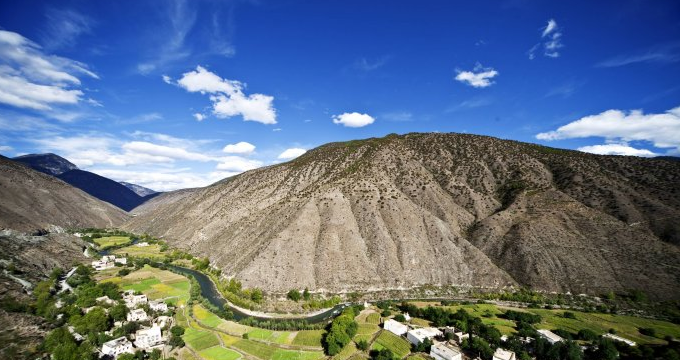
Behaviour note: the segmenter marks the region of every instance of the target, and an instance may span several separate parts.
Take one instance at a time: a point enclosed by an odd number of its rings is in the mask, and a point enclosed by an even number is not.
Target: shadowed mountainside
[[[500,287],[508,285],[522,285],[544,290],[596,294],[611,290],[641,289],[659,298],[680,297],[680,237],[680,163],[659,159],[594,155],[481,136],[457,134],[406,134],[324,145],[286,163],[250,171],[206,187],[162,194],[133,211],[139,215],[124,226],[131,231],[153,233],[212,261],[225,275],[238,277],[247,286],[257,286],[274,292],[295,288],[339,290],[406,287],[423,284],[446,284]]]

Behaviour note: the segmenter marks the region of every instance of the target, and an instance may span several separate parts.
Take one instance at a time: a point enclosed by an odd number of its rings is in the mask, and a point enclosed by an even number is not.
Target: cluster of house
[[[172,324],[172,317],[164,316],[159,316],[155,318],[150,317],[141,306],[147,303],[151,310],[161,312],[167,312],[168,308],[167,303],[160,301],[149,301],[146,295],[135,295],[134,291],[130,290],[123,293],[123,300],[125,304],[130,310],[127,315],[126,320],[132,322],[151,321],[151,327],[147,327],[136,331],[134,338],[134,342],[130,342],[127,337],[123,336],[107,342],[102,345],[101,352],[102,356],[109,356],[115,358],[124,353],[134,353],[135,350],[140,349],[148,351],[163,346],[166,339],[163,335],[161,329]],[[105,302],[108,297],[103,297],[96,300]],[[122,322],[116,322],[114,326],[122,326]]]
[[[99,271],[104,270],[115,267],[115,264],[118,263],[123,265],[127,264],[127,258],[123,257],[118,257],[118,258],[114,255],[104,255],[100,260],[92,261],[91,265],[95,270]]]
[[[430,327],[414,327],[397,321],[392,319],[384,320],[383,326],[384,330],[389,331],[401,337],[405,337],[412,344],[417,346],[428,339],[433,343],[430,349],[430,356],[437,360],[462,360],[462,354],[459,348],[463,340],[469,338],[469,334],[458,331],[453,327],[446,327],[441,329]],[[497,348],[493,356],[493,360],[516,360],[516,354],[512,351],[500,348]],[[552,344],[564,341],[563,338],[549,330],[542,329],[537,331],[540,336]],[[636,346],[635,342],[612,334],[606,334],[602,336],[618,341],[626,343],[630,346]],[[445,336],[453,340],[447,341],[438,341]],[[523,337],[522,342],[529,342],[533,339]],[[504,336],[501,339],[505,341],[508,337]],[[405,318],[407,318],[408,314],[405,314]]]

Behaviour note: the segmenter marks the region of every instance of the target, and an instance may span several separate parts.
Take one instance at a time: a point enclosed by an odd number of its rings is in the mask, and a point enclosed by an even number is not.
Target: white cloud
[[[365,58],[361,58],[354,63],[354,68],[362,71],[367,72],[373,71],[383,66],[389,61],[391,57],[386,55],[372,61]]]
[[[223,149],[223,152],[227,153],[238,154],[250,154],[254,151],[256,147],[253,145],[247,142],[239,142],[235,144],[230,144],[226,145]]]
[[[162,75],[162,78],[165,83],[173,85],[173,81],[171,77],[167,75]]]
[[[159,191],[170,191],[179,189],[201,187],[207,186],[220,180],[238,174],[234,172],[220,171],[213,171],[205,173],[201,172],[191,171],[191,169],[171,169],[155,168],[151,171],[137,170],[107,169],[105,168],[93,168],[88,170],[117,181],[124,181],[147,187]]]
[[[338,115],[332,115],[333,123],[338,124],[342,124],[343,126],[356,128],[366,126],[371,124],[376,120],[368,114],[363,114],[355,112],[350,113],[345,113]]]
[[[455,78],[455,80],[465,83],[476,88],[484,88],[489,86],[494,83],[491,79],[499,75],[499,72],[491,68],[485,68],[478,62],[475,67],[472,71],[465,71],[457,70],[458,74]]]
[[[40,110],[50,110],[54,104],[76,104],[82,99],[83,91],[72,88],[81,84],[77,76],[82,75],[98,78],[96,74],[88,70],[84,64],[68,59],[56,56],[44,54],[40,46],[17,33],[0,30],[0,102],[16,107]]]
[[[529,59],[534,59],[538,50],[542,46],[543,48],[543,55],[552,58],[556,58],[560,56],[560,54],[558,50],[564,46],[562,42],[562,30],[554,19],[549,19],[546,26],[542,29],[541,36],[542,40],[531,48],[528,52]]]
[[[381,118],[383,118],[389,121],[400,122],[406,122],[413,121],[413,114],[410,112],[403,111],[399,111],[397,112],[385,113],[381,115]]]
[[[205,119],[206,117],[206,116],[200,113],[197,113],[193,114],[193,116],[196,120],[200,122],[201,121]]]
[[[596,145],[580,147],[577,150],[584,152],[595,154],[604,155],[620,155],[630,156],[653,157],[659,155],[647,149],[638,149],[631,147],[626,144],[603,144],[601,145]]]
[[[14,149],[10,146],[4,145],[0,145],[0,151],[7,152],[7,151],[11,151]]]
[[[598,67],[615,67],[624,66],[637,63],[674,63],[680,61],[680,43],[674,42],[675,43],[656,45],[646,50],[631,54],[622,55],[607,59],[595,65]]]
[[[165,158],[186,160],[201,161],[203,162],[215,159],[201,153],[191,152],[181,148],[167,146],[155,144],[149,142],[135,141],[125,143],[121,148],[129,152]]]
[[[657,148],[674,148],[676,152],[680,147],[680,106],[663,113],[657,114],[645,114],[640,110],[634,110],[627,113],[620,110],[608,110],[596,115],[587,116],[560,127],[556,130],[537,134],[536,137],[541,140],[552,140],[593,137],[602,137],[610,141],[620,142],[637,141],[649,141]]]
[[[209,93],[213,106],[213,114],[218,117],[225,118],[241,115],[245,121],[254,121],[266,124],[276,124],[276,111],[273,105],[274,97],[262,94],[253,94],[247,95],[243,92],[245,85],[239,81],[224,79],[200,66],[197,66],[195,71],[184,73],[181,79],[177,81],[177,85],[190,92],[199,92],[203,94]]]
[[[288,160],[293,159],[302,155],[307,152],[305,151],[307,150],[300,148],[289,148],[282,152],[277,158],[283,160]]]
[[[91,32],[92,20],[88,17],[76,11],[69,9],[58,9],[48,8],[45,13],[47,20],[45,24],[45,29],[42,33],[43,44],[48,48],[53,49],[73,47],[80,36]]]
[[[260,161],[246,158],[238,156],[227,156],[222,158],[216,169],[221,170],[239,173],[250,170],[255,169],[262,166],[264,164]]]

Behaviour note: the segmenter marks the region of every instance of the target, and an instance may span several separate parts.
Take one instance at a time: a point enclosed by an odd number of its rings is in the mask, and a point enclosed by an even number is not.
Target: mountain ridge
[[[322,145],[291,161],[242,173],[204,188],[165,193],[132,211],[138,215],[125,224],[126,229],[163,236],[174,244],[206,257],[227,276],[235,276],[248,285],[276,291],[305,287],[338,291],[404,287],[431,284],[490,286],[527,286],[548,291],[599,293],[639,288],[661,298],[680,295],[680,273],[672,264],[680,260],[678,230],[680,215],[680,165],[672,161],[595,155],[482,136],[462,134],[413,133]]]

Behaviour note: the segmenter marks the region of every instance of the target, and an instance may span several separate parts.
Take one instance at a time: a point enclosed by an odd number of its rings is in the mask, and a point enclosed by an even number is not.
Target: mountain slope
[[[44,154],[29,154],[16,157],[13,160],[26,164],[35,170],[51,175],[56,176],[68,171],[77,169],[76,165],[61,157],[52,153],[46,153]]]
[[[128,211],[141,204],[154,196],[140,195],[128,186],[102,176],[87,171],[81,170],[67,160],[57,155],[49,153],[47,154],[30,154],[14,158],[14,160],[28,165],[35,170],[51,175],[55,176],[99,199],[114,205],[126,211]],[[154,192],[152,190],[141,187],[140,188]]]
[[[138,195],[142,197],[146,197],[150,195],[158,194],[158,192],[154,190],[138,185],[126,182],[118,182],[123,185]]]
[[[125,212],[109,204],[92,197],[84,192],[52,176],[41,173],[4,157],[0,157],[0,228],[8,228],[23,231],[32,231],[40,229],[47,229],[54,225],[64,227],[99,227],[116,226],[122,223],[128,216]]]
[[[160,195],[134,211],[140,214],[125,225],[129,229],[161,236],[202,256],[207,256],[229,276],[237,276],[247,285],[278,291],[304,287],[334,290],[389,288],[427,284],[446,284],[487,286],[524,285],[546,290],[598,293],[608,290],[642,289],[660,298],[680,297],[680,271],[676,265],[680,259],[680,163],[663,160],[593,155],[480,136],[453,134],[410,134],[324,145],[288,163],[253,170],[204,188]]]

